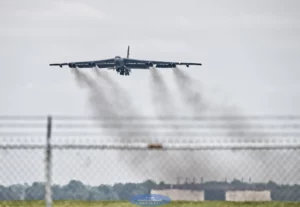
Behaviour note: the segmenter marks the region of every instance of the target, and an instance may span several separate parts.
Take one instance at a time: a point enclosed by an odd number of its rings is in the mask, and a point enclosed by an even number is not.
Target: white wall
[[[271,201],[271,192],[266,190],[267,191],[227,191],[225,195],[227,201]]]
[[[166,189],[164,190],[153,190],[152,189],[151,194],[158,194],[167,196],[172,200],[178,200],[199,201],[203,201],[204,199],[204,191],[195,191],[189,190],[171,189]]]

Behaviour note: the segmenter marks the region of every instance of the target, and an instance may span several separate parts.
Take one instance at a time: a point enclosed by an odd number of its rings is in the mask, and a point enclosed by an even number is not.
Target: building
[[[176,201],[204,201],[204,191],[194,190],[175,189],[163,189],[161,190],[151,190],[151,194],[156,194],[168,196],[171,200]]]
[[[164,184],[151,191],[152,194],[159,194],[167,196],[172,200],[197,201],[272,201],[271,193],[271,189],[266,186],[248,183],[244,183],[236,181],[232,183],[211,181],[206,183],[196,184],[195,183],[191,184],[178,184],[176,185]]]
[[[272,200],[271,195],[271,191],[269,190],[260,190],[262,191],[254,190],[229,190],[231,191],[226,191],[225,196],[226,201],[270,201]]]

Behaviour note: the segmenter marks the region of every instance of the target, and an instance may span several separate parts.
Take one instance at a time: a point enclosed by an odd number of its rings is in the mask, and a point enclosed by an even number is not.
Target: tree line
[[[141,183],[117,183],[113,185],[106,185],[92,186],[83,184],[81,181],[71,180],[67,185],[52,185],[52,196],[53,200],[129,200],[132,196],[142,194],[149,194],[152,189],[168,189],[173,188],[180,189],[201,190],[205,191],[206,200],[224,200],[220,193],[220,192],[228,190],[270,190],[271,194],[272,200],[285,201],[300,201],[300,185],[280,185],[274,182],[270,181],[267,183],[248,183],[238,180],[234,180],[231,182],[215,182],[217,181],[198,183],[186,183],[175,185],[167,184],[163,182],[157,183],[151,180],[147,180]],[[45,196],[45,185],[41,182],[35,182],[30,185],[28,184],[19,184],[7,186],[0,185],[0,200],[43,200]]]

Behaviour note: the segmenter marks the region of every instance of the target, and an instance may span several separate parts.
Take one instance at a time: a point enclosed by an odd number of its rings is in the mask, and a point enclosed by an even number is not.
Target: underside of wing
[[[71,68],[92,68],[96,67],[101,68],[106,68],[113,67],[114,65],[114,59],[106,59],[104,60],[89,61],[79,62],[62,63],[58,63],[50,64],[50,66],[61,66],[59,67],[65,66],[69,66]]]
[[[144,63],[128,63],[124,64],[127,65],[125,66],[131,69],[149,69],[150,66],[149,66]]]
[[[179,64],[179,62],[174,62],[162,61],[146,60],[130,59],[125,59],[126,63],[138,63],[142,64],[149,63],[149,62],[155,64],[163,64],[165,65],[175,63],[175,64]]]
[[[130,65],[133,65],[137,67],[135,68],[140,68],[140,67],[144,69],[147,68],[155,66],[157,68],[174,68],[178,65],[186,65],[188,68],[190,64],[191,65],[202,65],[201,63],[197,63],[181,62],[177,62],[159,61],[146,60],[130,59],[125,59],[126,66],[130,67]]]
[[[165,68],[174,68],[179,63],[175,62],[171,62],[157,61],[145,60],[129,59],[125,59],[125,63],[127,67],[135,69],[149,69],[150,67]]]

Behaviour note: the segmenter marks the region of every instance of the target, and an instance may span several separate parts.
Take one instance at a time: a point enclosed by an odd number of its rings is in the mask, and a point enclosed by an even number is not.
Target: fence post
[[[47,118],[47,125],[46,150],[46,155],[45,166],[46,164],[45,173],[46,178],[45,189],[45,201],[46,207],[52,207],[52,201],[51,182],[51,169],[52,165],[51,161],[52,157],[51,151],[52,153],[51,142],[52,123],[52,118],[53,117],[49,116]]]

